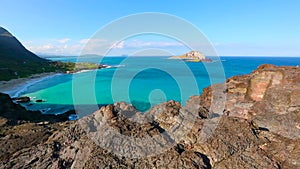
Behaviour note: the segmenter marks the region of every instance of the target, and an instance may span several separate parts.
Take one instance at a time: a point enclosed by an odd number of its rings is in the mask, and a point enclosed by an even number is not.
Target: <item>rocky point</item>
[[[97,111],[76,121],[66,121],[38,122],[26,119],[12,124],[10,119],[17,121],[12,115],[16,113],[15,104],[1,102],[0,159],[0,168],[152,168],[266,168],[272,168],[276,169],[287,168],[300,168],[300,67],[279,67],[271,65],[263,65],[249,75],[237,76],[228,79],[225,84],[217,84],[205,89],[200,96],[192,96],[185,106],[181,106],[177,101],[171,101],[152,107],[146,114],[141,114],[131,105],[124,103],[117,103],[102,107]]]

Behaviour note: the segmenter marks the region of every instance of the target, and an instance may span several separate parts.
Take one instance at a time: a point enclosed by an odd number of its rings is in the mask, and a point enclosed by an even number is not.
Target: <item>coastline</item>
[[[66,73],[60,72],[48,72],[46,73],[34,74],[28,77],[24,78],[12,79],[8,81],[0,81],[0,92],[3,93],[7,94],[11,97],[13,98],[15,97],[19,97],[22,92],[26,90],[27,90],[27,88],[33,85],[46,79],[65,74],[73,74],[82,73],[95,70],[98,70],[99,68],[98,69],[85,69],[72,72],[64,72]],[[112,68],[113,67],[106,65],[108,66],[104,68],[100,68],[100,69]]]
[[[13,98],[14,97],[19,97],[20,93],[25,90],[29,87],[43,80],[54,77],[55,76],[61,75],[63,73],[49,72],[47,73],[35,74],[28,77],[24,78],[13,79],[8,81],[0,81],[0,92],[5,93],[9,95]]]

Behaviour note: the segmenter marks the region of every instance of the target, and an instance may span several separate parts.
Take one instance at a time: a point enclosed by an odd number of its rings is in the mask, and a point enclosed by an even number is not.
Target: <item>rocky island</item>
[[[299,67],[279,67],[271,65],[262,65],[258,69],[247,75],[233,77],[228,79],[225,84],[217,84],[205,89],[201,96],[192,96],[184,107],[177,102],[171,101],[154,106],[144,115],[148,120],[142,123],[130,120],[135,116],[142,116],[130,105],[119,103],[102,107],[97,111],[76,121],[50,121],[43,117],[44,123],[30,119],[31,112],[25,112],[13,104],[7,95],[1,95],[0,110],[0,168],[6,169],[11,168],[149,168],[262,168],[276,169],[293,168],[300,168],[300,86]],[[104,148],[110,146],[114,141],[118,141],[118,137],[111,138],[112,142],[106,145],[101,145],[98,141],[112,137],[113,133],[108,133],[105,131],[111,131],[130,138],[153,138],[165,132],[167,137],[157,137],[156,142],[162,144],[169,142],[169,147],[158,153],[147,155],[152,150],[151,146],[154,142],[143,141],[140,146],[135,146],[136,142],[123,140],[114,150]],[[214,97],[214,92],[225,94],[226,98],[221,114],[217,114],[212,107],[212,101],[220,105],[224,100],[220,97]],[[203,134],[206,124],[216,124],[208,136],[204,139]],[[119,151],[130,154],[134,151],[133,157],[114,154]],[[17,111],[22,111],[23,115],[28,114],[27,118],[19,116]],[[184,114],[189,114],[191,118],[182,119]],[[171,133],[180,134],[187,131],[187,133],[177,137]]]
[[[172,59],[180,59],[190,62],[211,62],[212,60],[208,58],[206,58],[206,56],[202,53],[198,51],[191,51],[191,52],[184,54],[180,56],[173,56],[169,58]]]

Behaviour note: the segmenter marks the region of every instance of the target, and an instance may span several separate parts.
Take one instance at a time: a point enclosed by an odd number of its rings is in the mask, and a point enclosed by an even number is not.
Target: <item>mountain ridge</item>
[[[26,49],[16,37],[4,28],[0,26],[0,81],[7,81],[13,79],[28,77],[34,74],[46,73],[51,72],[57,72],[72,73],[77,72],[82,70],[99,69],[109,67],[106,65],[91,63],[79,63],[67,62],[53,61],[42,58],[38,56],[32,52]]]
[[[39,57],[30,51],[26,49],[16,37],[3,27],[0,27],[0,80],[8,80],[21,77],[27,77],[30,75],[38,73],[48,72],[55,71],[52,65],[51,67],[50,61]]]
[[[28,61],[31,60],[44,62],[48,62],[48,60],[41,58],[36,55],[24,47],[20,41],[8,31],[5,28],[1,27],[0,28],[0,46],[1,51],[0,55],[2,60],[3,60],[3,57],[13,59],[17,59],[25,61],[28,60]],[[6,54],[2,52],[4,51],[2,50],[7,49],[3,52],[9,52],[12,54],[15,52],[19,55],[5,55]],[[18,54],[23,54],[25,55],[20,55]]]

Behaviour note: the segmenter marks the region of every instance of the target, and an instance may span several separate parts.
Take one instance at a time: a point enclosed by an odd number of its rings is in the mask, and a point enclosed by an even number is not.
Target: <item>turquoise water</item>
[[[38,99],[46,100],[42,103],[34,103],[26,108],[31,109],[43,109],[47,113],[60,113],[73,108],[73,104],[87,106],[96,104],[101,105],[110,104],[115,102],[124,101],[133,104],[139,111],[146,111],[152,106],[168,100],[175,100],[185,104],[186,100],[192,95],[197,95],[201,94],[203,88],[207,87],[212,84],[224,82],[226,78],[236,75],[247,74],[256,69],[259,65],[267,63],[278,65],[300,65],[300,58],[296,58],[278,57],[274,58],[266,57],[221,57],[220,60],[213,58],[214,62],[210,63],[205,63],[184,62],[180,60],[171,60],[166,57],[105,57],[100,62],[99,57],[90,57],[80,59],[80,61],[99,63],[111,65],[111,68],[96,70],[79,73],[73,75],[65,74],[53,77],[34,84],[28,87],[21,95],[30,96],[33,100]],[[69,61],[76,62],[76,57],[70,57],[66,58],[51,58],[52,60]]]

